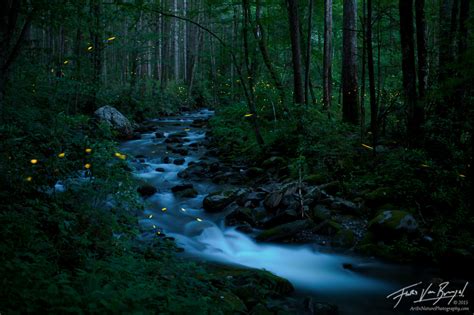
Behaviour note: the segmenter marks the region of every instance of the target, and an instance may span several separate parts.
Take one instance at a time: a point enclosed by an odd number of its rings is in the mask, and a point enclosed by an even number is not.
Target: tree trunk
[[[459,23],[459,33],[458,52],[458,56],[462,56],[466,51],[468,46],[468,30],[469,10],[469,6],[470,0],[461,0],[460,10]]]
[[[367,26],[367,14],[366,10],[367,6],[365,0],[362,0],[362,32],[363,38],[362,45],[363,43],[362,52],[362,61],[361,78],[362,84],[361,82],[360,103],[360,123],[361,141],[365,141],[364,140],[366,133],[366,128],[365,105],[366,81],[366,64],[367,38],[366,24]]]
[[[297,0],[287,0],[287,6],[289,21],[290,35],[292,51],[293,74],[294,88],[294,102],[297,104],[304,104],[304,93],[302,77],[301,52],[299,26],[298,7]]]
[[[367,52],[367,61],[369,81],[370,106],[371,112],[371,128],[373,140],[374,144],[376,144],[378,133],[378,108],[376,100],[375,80],[374,67],[373,47],[372,40],[372,0],[367,0],[367,16],[366,27],[367,33],[366,37],[367,43],[366,42]]]
[[[423,100],[425,96],[428,83],[428,76],[427,53],[427,35],[426,22],[424,10],[424,0],[415,0],[416,20],[416,34],[417,46],[418,68],[418,87],[419,99]]]
[[[439,36],[438,41],[439,39],[438,69],[438,76],[439,82],[443,82],[448,76],[448,65],[451,61],[450,54],[451,39],[450,38],[450,27],[451,9],[452,0],[443,0],[440,7],[439,20],[440,27]]]
[[[423,109],[417,101],[416,84],[415,56],[414,47],[414,41],[413,37],[414,33],[413,20],[413,0],[399,0],[400,30],[402,61],[403,85],[406,105],[408,112],[407,126],[408,138],[412,144],[417,144],[421,138],[421,126],[423,122]]]
[[[356,27],[357,11],[356,0],[344,0],[343,9],[343,48],[342,73],[343,121],[353,124],[358,124],[359,120],[358,88],[357,73],[357,31]]]
[[[258,42],[258,45],[265,65],[271,77],[273,82],[279,93],[280,103],[286,107],[285,102],[285,91],[282,83],[272,64],[269,53],[267,48],[266,37],[266,33],[262,23],[261,22],[261,5],[260,0],[256,0],[256,21],[255,36]]]
[[[323,110],[329,110],[331,106],[332,88],[332,0],[324,0],[324,42],[323,65]]]
[[[261,147],[264,143],[260,131],[255,104],[254,87],[254,75],[255,65],[254,61],[250,61],[250,51],[248,37],[248,29],[250,26],[250,4],[249,0],[242,0],[243,18],[244,18],[243,23],[242,30],[243,34],[244,56],[245,56],[244,60],[247,72],[248,84],[246,95],[251,116],[250,117],[254,130],[256,137],[257,142]],[[245,82],[242,82],[243,86],[245,86]],[[243,77],[241,74],[241,80]]]
[[[174,34],[173,41],[174,54],[173,52],[174,58],[174,79],[175,81],[179,81],[179,77],[180,73],[179,68],[179,51],[180,53],[179,46],[179,24],[177,19],[175,19],[173,25],[173,30]],[[178,14],[178,7],[177,0],[173,0],[173,9],[175,14]]]
[[[313,8],[313,0],[309,0],[309,4],[308,25],[307,35],[306,52],[306,58],[305,79],[304,87],[305,97],[305,103],[307,107],[310,103],[309,98],[310,80],[311,58],[311,40],[312,30]]]
[[[32,17],[31,13],[27,16],[25,21],[17,38],[15,39],[16,30],[21,7],[21,1],[0,1],[0,80],[0,114],[3,109],[5,96],[5,90],[9,77],[11,65],[13,64],[20,53],[22,47],[25,40],[26,35],[29,31]]]

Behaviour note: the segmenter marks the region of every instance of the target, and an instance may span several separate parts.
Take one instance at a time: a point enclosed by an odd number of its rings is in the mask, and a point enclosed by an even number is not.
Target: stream
[[[297,296],[312,296],[314,300],[338,305],[339,314],[400,314],[400,309],[393,309],[394,301],[387,299],[387,295],[405,286],[422,280],[420,274],[429,279],[426,270],[408,266],[392,265],[367,257],[360,257],[353,254],[326,247],[320,247],[311,244],[293,245],[258,243],[248,236],[232,228],[225,227],[223,221],[225,213],[214,214],[206,213],[202,208],[202,202],[205,196],[211,192],[225,188],[222,184],[217,185],[206,179],[199,181],[185,181],[177,176],[178,172],[187,168],[188,164],[204,159],[211,162],[217,159],[206,155],[206,147],[200,144],[205,138],[205,129],[191,126],[194,119],[208,119],[214,112],[207,110],[200,111],[154,120],[157,125],[157,131],[163,133],[164,137],[156,138],[155,132],[142,134],[142,139],[123,142],[120,150],[130,156],[139,157],[139,161],[134,161],[134,175],[157,188],[158,192],[147,199],[144,216],[139,220],[142,227],[151,231],[160,231],[175,238],[178,245],[185,249],[185,255],[198,259],[232,265],[237,265],[268,270],[279,276],[286,278],[295,286]],[[167,151],[166,137],[170,134],[184,131],[188,132],[182,147],[190,150],[184,157]],[[194,198],[177,198],[170,189],[183,182],[192,184],[199,194]],[[176,165],[171,162],[176,158],[185,158],[184,164]],[[170,156],[171,163],[163,163],[163,157]],[[348,269],[344,268],[344,263],[355,267]]]

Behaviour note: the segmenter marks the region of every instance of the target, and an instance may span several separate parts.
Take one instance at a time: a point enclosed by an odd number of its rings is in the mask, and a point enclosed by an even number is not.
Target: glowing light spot
[[[91,164],[89,163],[88,163],[83,166],[87,169],[90,169],[91,168]]]
[[[116,157],[120,157],[121,155],[121,153],[117,152],[115,154]]]
[[[157,231],[156,234],[159,235],[161,234],[161,231]]]
[[[32,181],[32,177],[30,176],[25,179],[27,182],[31,182]]]
[[[62,63],[65,65],[67,65],[69,62],[69,60],[66,60]]]
[[[110,37],[106,40],[108,41],[112,41],[116,39],[116,37],[114,36]]]
[[[467,177],[463,174],[459,174],[459,177],[463,178]]]
[[[198,222],[202,222],[203,220],[200,218],[196,218],[196,219]]]
[[[61,153],[59,153],[58,156],[60,158],[64,158],[65,157],[65,153],[63,152]]]
[[[156,225],[151,226],[154,228],[152,229],[156,229]]]
[[[32,164],[37,164],[38,162],[38,160],[36,159],[31,159],[30,162]]]
[[[123,154],[122,154],[118,157],[122,160],[125,160],[127,156]]]
[[[154,218],[153,217],[153,215],[151,214],[147,217],[150,219]]]
[[[421,164],[420,166],[424,168],[430,168],[430,166],[426,164]]]
[[[245,114],[244,117],[250,117],[254,115],[251,113],[247,114]]]
[[[164,207],[160,210],[164,212],[168,209],[165,207]]]
[[[92,51],[93,47],[94,46],[90,46],[86,49],[89,51]]]
[[[188,128],[185,128],[184,131],[190,131],[192,129]]]
[[[182,211],[185,212],[186,212],[186,209],[185,208],[181,208]]]
[[[361,144],[361,146],[367,149],[372,150],[373,150],[373,147],[370,146],[365,144]]]
[[[92,149],[90,148],[86,148],[85,151],[87,153],[91,153],[92,151]]]

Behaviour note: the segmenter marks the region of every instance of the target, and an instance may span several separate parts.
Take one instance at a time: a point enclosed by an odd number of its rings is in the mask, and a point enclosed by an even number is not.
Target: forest
[[[0,5],[0,227],[0,314],[44,313],[49,314],[416,314],[420,312],[473,314],[474,218],[472,211],[472,167],[474,92],[473,2],[465,0],[1,0]]]

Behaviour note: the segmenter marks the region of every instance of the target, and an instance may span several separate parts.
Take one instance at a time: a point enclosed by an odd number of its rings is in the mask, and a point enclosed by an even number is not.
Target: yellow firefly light
[[[92,151],[92,149],[90,148],[86,148],[85,151],[87,153],[91,153]]]
[[[32,164],[37,164],[38,162],[38,160],[36,159],[31,159],[30,162]]]
[[[32,177],[30,176],[25,179],[26,181],[31,182],[32,181]]]
[[[91,164],[89,163],[88,163],[83,166],[87,169],[90,169],[91,168]]]
[[[168,209],[165,207],[164,207],[160,210],[164,212]]]
[[[365,144],[361,144],[361,146],[367,149],[372,150],[373,150],[373,147],[370,146]]]
[[[65,157],[65,153],[63,152],[61,153],[59,153],[58,156],[60,158],[64,158]]]
[[[200,218],[196,218],[196,219],[198,222],[202,222],[203,220]]]

